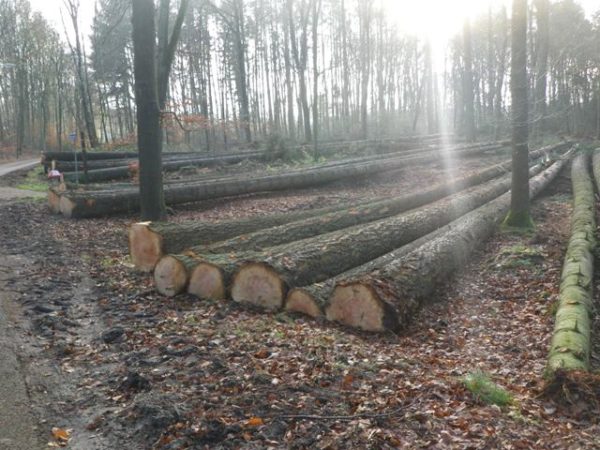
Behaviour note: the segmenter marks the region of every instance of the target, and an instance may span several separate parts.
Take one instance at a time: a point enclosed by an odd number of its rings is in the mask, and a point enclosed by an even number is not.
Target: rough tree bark
[[[361,177],[435,160],[438,156],[437,152],[430,152],[423,155],[394,157],[387,155],[375,156],[333,163],[324,166],[273,175],[234,179],[205,180],[166,186],[165,197],[168,204],[179,204],[259,192],[294,189],[320,185],[338,180],[355,177]],[[61,213],[67,217],[76,218],[97,217],[138,210],[140,202],[140,193],[135,189],[120,189],[109,191],[72,191],[64,193],[60,198]],[[474,147],[455,151],[455,156],[464,156],[478,153],[482,151],[501,147],[501,145],[485,145],[480,148]]]
[[[513,0],[512,23],[511,85],[512,111],[513,167],[513,183],[511,191],[511,208],[504,222],[505,226],[521,228],[530,228],[534,227],[530,212],[529,179],[527,174],[528,144],[528,88],[527,65],[527,0]]]
[[[409,324],[419,306],[434,294],[436,287],[452,273],[462,267],[468,262],[473,249],[485,242],[494,231],[497,225],[510,206],[510,194],[506,193],[452,223],[452,231],[442,235],[412,252],[388,264],[380,270],[338,283],[330,299],[326,312],[327,318],[355,328],[377,332],[389,330],[397,331]],[[571,153],[531,180],[531,194],[533,198],[542,191],[560,172],[571,157]]]
[[[138,137],[140,168],[140,187],[139,198],[142,220],[163,220],[166,216],[166,209],[163,190],[161,153],[162,149],[162,134],[160,126],[160,109],[158,95],[156,69],[156,38],[153,0],[132,0],[132,15],[134,58],[135,91],[137,111]]]
[[[432,204],[408,214],[396,216],[363,225],[357,226],[272,248],[263,253],[229,253],[221,255],[197,254],[196,263],[201,269],[194,268],[193,276],[200,270],[200,278],[210,280],[211,292],[224,292],[231,278],[231,296],[235,301],[248,303],[274,310],[282,307],[288,286],[302,286],[321,281],[364,263],[402,246],[440,227],[506,191],[511,183],[508,176],[500,180]],[[160,261],[155,270],[157,288],[168,287],[161,292],[169,294],[177,293],[177,289],[173,289],[174,282],[167,280],[167,275],[174,279],[186,279],[181,275],[173,276],[173,259],[168,257]],[[185,283],[178,286],[179,292],[185,288]],[[189,266],[179,268],[189,270]]]
[[[594,251],[596,247],[596,232],[594,187],[589,171],[589,155],[579,154],[573,162],[571,176],[573,188],[574,207],[571,219],[571,233],[562,272],[558,307],[555,318],[555,325],[550,347],[547,369],[554,376],[558,371],[589,370],[591,323],[593,309]],[[594,155],[594,171],[596,183],[600,188],[600,154],[597,150]]]

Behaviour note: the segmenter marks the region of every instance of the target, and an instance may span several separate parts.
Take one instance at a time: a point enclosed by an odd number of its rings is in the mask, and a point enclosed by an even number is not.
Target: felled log
[[[235,241],[245,242],[245,248],[264,246],[258,241],[251,246],[247,244],[250,238],[249,233],[282,225],[347,209],[344,204],[332,207],[278,215],[263,216],[247,219],[222,222],[215,224],[193,221],[180,224],[170,223],[142,223],[131,225],[129,233],[129,249],[133,264],[141,271],[151,271],[162,256],[170,253],[175,254],[194,246],[211,244],[238,236],[245,235]],[[422,193],[412,194],[403,198],[406,208],[417,207],[460,189],[487,181],[506,172],[511,164],[509,160],[462,179],[455,180],[435,187]],[[535,159],[553,151],[562,149],[562,146],[549,146],[531,152],[531,158]],[[281,241],[280,233],[285,232],[286,227],[270,230],[269,235],[277,242]]]
[[[345,209],[341,209],[325,214],[316,215],[300,220],[246,234],[237,235],[230,239],[207,246],[203,243],[204,247],[198,246],[190,247],[192,251],[198,253],[225,253],[233,251],[258,251],[268,247],[272,247],[357,225],[383,219],[421,206],[462,190],[485,182],[504,174],[510,171],[511,161],[509,160],[465,177],[452,180],[445,183],[441,183],[427,190],[413,193],[391,199],[373,200]],[[547,154],[555,147],[547,147],[531,152],[530,158],[534,159]]]
[[[48,191],[48,204],[50,209],[53,214],[60,214],[60,197],[64,189],[60,187],[50,187]]]
[[[407,214],[402,214],[366,224],[347,228],[269,249],[263,259],[251,261],[244,254],[238,258],[242,262],[232,281],[231,296],[234,301],[254,303],[264,296],[263,290],[270,290],[269,286],[283,284],[290,287],[304,286],[320,282],[379,257],[403,246],[445,225],[449,222],[499,196],[510,188],[511,180],[509,175],[499,180],[479,186],[443,199]],[[273,298],[273,309],[282,307],[285,293],[283,297]]]
[[[263,152],[257,152],[245,154],[213,157],[202,156],[198,157],[173,158],[164,160],[162,165],[163,171],[175,171],[187,166],[204,167],[211,167],[221,165],[238,163],[246,159],[258,158],[263,156]],[[64,174],[65,180],[73,182],[78,178],[79,182],[94,183],[121,179],[130,177],[130,166],[127,164],[122,164],[118,166],[102,168],[95,170],[88,170],[87,175],[80,173],[68,172]]]
[[[334,164],[327,166],[295,171],[273,175],[254,177],[239,180],[211,181],[165,186],[164,192],[166,203],[170,205],[180,204],[252,193],[303,188],[317,186],[343,179],[364,177],[377,173],[398,169],[412,163],[431,161],[437,156],[427,156],[411,158],[410,162],[403,158],[378,159],[374,161],[355,164]],[[124,189],[117,191],[67,192],[62,195],[60,201],[61,213],[68,217],[79,218],[106,216],[123,212],[133,212],[139,209],[139,189]],[[478,149],[458,150],[457,155],[469,154],[479,151]]]
[[[296,287],[289,290],[285,302],[285,310],[289,312],[301,313],[309,316],[315,318],[324,316],[325,307],[332,292],[338,282],[383,268],[395,260],[411,252],[447,232],[452,230],[452,225],[448,224],[410,243],[382,256],[357,267],[351,269],[322,282],[302,287]]]
[[[137,158],[137,152],[95,152],[86,152],[86,158],[90,161],[97,160],[120,159]],[[42,155],[42,164],[46,161],[75,161],[75,156],[74,152],[44,152]],[[76,157],[78,161],[82,161],[84,156],[82,152],[76,152]]]
[[[493,234],[498,224],[510,207],[510,193],[506,193],[452,223],[452,230],[434,239],[416,250],[389,263],[386,267],[353,279],[348,279],[337,283],[326,309],[327,318],[355,328],[373,332],[398,331],[408,324],[421,304],[433,295],[437,286],[467,263],[473,250],[480,245]],[[530,195],[535,198],[558,174],[572,156],[571,151],[568,156],[556,162],[544,172],[530,180]]]
[[[555,317],[555,325],[550,347],[547,367],[549,374],[554,374],[558,371],[589,370],[591,327],[591,316],[594,308],[592,295],[594,275],[594,250],[596,246],[596,232],[594,187],[589,171],[589,156],[581,153],[573,161],[571,173],[573,192],[573,210],[571,220],[571,233],[562,271],[558,307]],[[600,153],[597,149],[594,155],[594,172],[596,176],[600,175]],[[596,183],[600,186],[600,178],[596,178]]]
[[[155,223],[145,222],[133,224],[129,231],[129,250],[132,261],[138,271],[152,271],[160,259],[165,254],[176,254],[199,243],[209,244],[243,234],[292,222],[310,217],[321,215],[344,208],[345,204],[335,206],[281,214],[263,215],[256,217],[212,223],[197,221],[190,221],[183,223]]]
[[[500,180],[450,197],[408,214],[388,218],[364,225],[356,226],[268,249],[266,253],[241,253],[231,252],[224,255],[211,255],[204,253],[196,257],[196,265],[189,274],[191,285],[199,288],[189,293],[201,296],[206,294],[197,278],[205,277],[207,271],[211,273],[212,284],[220,286],[218,291],[224,292],[231,278],[231,296],[234,301],[250,303],[271,309],[278,309],[282,306],[288,286],[303,286],[321,281],[369,261],[404,245],[442,226],[457,217],[506,191],[510,185],[510,177],[504,177]],[[162,266],[162,260],[156,265],[155,276]],[[180,289],[185,289],[185,283],[181,283]],[[218,263],[226,258],[227,264]]]

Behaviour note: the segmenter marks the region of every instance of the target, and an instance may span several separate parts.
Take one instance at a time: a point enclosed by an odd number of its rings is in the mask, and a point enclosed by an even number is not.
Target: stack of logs
[[[494,232],[496,225],[506,214],[510,205],[510,160],[466,177],[452,180],[417,193],[360,204],[339,206],[295,213],[216,223],[137,223],[129,231],[130,254],[136,267],[144,271],[153,271],[156,288],[162,294],[172,296],[186,292],[201,298],[226,299],[259,307],[269,311],[285,310],[320,317],[360,329],[374,332],[397,331],[406,326],[417,309],[451,273],[468,262],[471,252]],[[535,197],[556,177],[574,153],[569,142],[530,152],[530,196]],[[553,163],[535,161],[541,158],[549,159],[550,154],[556,156]]]
[[[226,176],[197,178],[175,183],[166,183],[164,190],[167,205],[174,205],[261,192],[307,188],[313,187],[340,180],[371,176],[375,174],[439,160],[443,151],[456,157],[479,156],[482,152],[499,150],[507,146],[507,141],[499,142],[472,144],[432,150],[428,148],[399,150],[393,153],[386,153],[362,157],[350,158],[281,173],[240,177]],[[49,203],[52,211],[73,218],[97,217],[137,211],[139,207],[139,188],[115,185],[107,189],[94,189],[90,190],[76,189],[64,191],[49,190]]]

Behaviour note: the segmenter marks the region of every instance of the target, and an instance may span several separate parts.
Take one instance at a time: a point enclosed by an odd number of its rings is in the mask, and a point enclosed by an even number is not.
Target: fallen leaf
[[[250,426],[255,427],[264,425],[264,422],[262,418],[254,417],[252,418],[250,418],[246,423],[247,426]]]
[[[70,430],[65,429],[61,428],[56,427],[52,428],[52,434],[55,439],[67,442],[70,438],[70,434],[71,434]]]

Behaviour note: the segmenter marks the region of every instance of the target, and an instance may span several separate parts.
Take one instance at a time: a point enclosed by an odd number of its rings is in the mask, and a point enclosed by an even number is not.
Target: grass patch
[[[48,184],[45,180],[43,169],[44,168],[40,166],[28,172],[25,178],[21,183],[16,186],[17,189],[27,190],[39,192],[46,192],[48,189]]]
[[[512,246],[501,249],[495,261],[495,266],[503,269],[528,268],[540,265],[544,260],[545,256],[541,250],[541,249],[535,246],[528,246],[521,244],[517,244]]]
[[[487,374],[479,371],[468,374],[462,378],[462,383],[466,388],[474,397],[478,401],[488,405],[507,406],[514,403],[514,399],[511,393],[502,387],[494,383]]]

